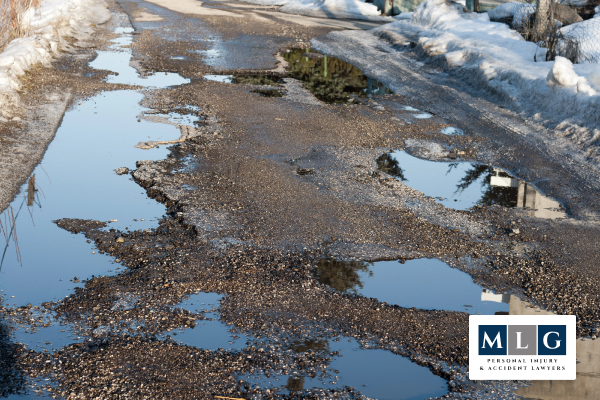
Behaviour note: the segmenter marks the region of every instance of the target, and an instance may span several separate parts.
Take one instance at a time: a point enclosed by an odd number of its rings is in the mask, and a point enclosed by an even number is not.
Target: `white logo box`
[[[469,380],[576,380],[576,317],[572,315],[542,315],[538,316],[524,315],[471,315],[469,319]],[[545,333],[544,328],[538,328],[539,325],[565,325],[566,338],[560,338],[560,334],[552,333],[547,336],[546,345],[553,339],[565,339],[566,355],[480,355],[480,345],[485,344],[489,352],[490,342],[498,352],[498,344],[501,340],[495,341],[496,336],[490,334],[487,341],[484,337],[479,337],[480,325],[501,325],[512,326],[513,338],[509,347],[507,335],[505,343],[501,343],[502,347],[513,349],[517,346],[517,352],[526,347],[524,343],[520,343],[522,334],[514,331],[520,330],[517,326],[528,326],[535,325],[539,332]],[[536,338],[542,343],[545,335]],[[541,344],[542,350],[552,349]],[[558,342],[554,341],[551,345],[556,346]],[[541,351],[538,347],[536,351]]]

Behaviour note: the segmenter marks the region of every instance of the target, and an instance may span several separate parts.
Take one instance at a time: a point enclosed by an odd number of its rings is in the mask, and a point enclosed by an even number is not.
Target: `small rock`
[[[109,222],[118,222],[118,220],[116,219],[113,219],[109,220]]]
[[[513,229],[512,228],[512,233],[516,235],[520,233],[520,230],[517,228]]]
[[[127,174],[129,173],[129,169],[126,167],[121,167],[114,170],[115,171],[117,175],[122,175]]]
[[[125,239],[122,237],[117,237],[116,240],[117,243],[121,243],[125,242]]]
[[[314,169],[311,168],[307,169],[302,168],[298,167],[296,172],[297,172],[298,175],[310,175],[314,174]]]

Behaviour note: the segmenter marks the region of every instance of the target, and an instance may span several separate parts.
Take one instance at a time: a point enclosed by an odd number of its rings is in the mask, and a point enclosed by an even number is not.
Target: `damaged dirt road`
[[[78,39],[52,69],[36,69],[25,76],[23,102],[37,111],[52,131],[66,107],[66,114],[40,166],[33,171],[51,137],[47,132],[15,159],[7,154],[24,140],[33,123],[25,117],[2,131],[1,161],[16,171],[6,184],[12,197],[24,179],[28,181],[2,216],[9,236],[1,265],[0,396],[41,394],[59,398],[378,398],[387,399],[452,398],[551,398],[557,390],[591,399],[600,397],[596,363],[599,321],[597,170],[541,139],[540,127],[492,104],[466,85],[420,62],[410,37],[392,39],[358,31],[377,27],[376,23],[311,18],[282,14],[271,8],[238,2],[138,1],[122,0],[109,4],[114,18],[92,36]],[[574,314],[578,316],[578,380],[573,382],[473,382],[467,379],[469,313]]]

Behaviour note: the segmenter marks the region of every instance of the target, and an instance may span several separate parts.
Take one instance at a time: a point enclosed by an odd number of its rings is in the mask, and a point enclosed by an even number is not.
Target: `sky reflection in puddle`
[[[28,183],[23,185],[21,192],[11,204],[16,218],[16,229],[23,267],[19,262],[13,241],[6,250],[0,272],[0,286],[7,302],[20,304],[37,304],[67,295],[78,283],[68,281],[76,276],[82,279],[91,275],[104,275],[115,267],[109,256],[92,253],[94,245],[86,243],[82,235],[74,235],[56,226],[52,221],[63,218],[95,219],[103,221],[118,220],[108,224],[108,228],[146,229],[157,225],[156,218],[164,214],[165,206],[147,197],[145,191],[126,175],[118,176],[112,170],[124,166],[134,170],[137,159],[164,159],[169,152],[164,148],[145,151],[133,147],[144,136],[168,136],[169,131],[177,138],[180,134],[175,126],[137,121],[137,116],[144,110],[138,105],[144,95],[133,91],[115,91],[102,94],[80,104],[66,114],[40,165],[34,171],[37,190],[34,195],[35,201],[28,207]]]
[[[328,369],[331,376],[326,379],[318,376],[308,377],[295,374],[267,377],[262,374],[242,377],[254,386],[257,384],[264,388],[279,388],[282,392],[314,388],[341,388],[345,386],[353,387],[370,397],[382,399],[419,399],[440,396],[447,393],[445,380],[432,374],[428,369],[413,363],[408,359],[385,350],[371,349],[362,349],[355,339],[342,338],[338,340],[307,340],[288,343],[278,342],[296,352],[341,352],[333,360]],[[198,292],[176,306],[192,312],[206,311],[205,316],[214,321],[198,321],[198,325],[193,329],[179,330],[169,332],[173,339],[198,348],[214,350],[220,348],[237,350],[245,348],[250,343],[255,343],[258,339],[239,333],[234,335],[230,331],[230,327],[218,320],[218,314],[212,310],[219,307],[222,294]]]
[[[72,332],[72,328],[68,325],[62,325],[58,322],[53,320],[50,326],[32,331],[21,328],[17,329],[12,332],[12,336],[16,342],[24,344],[29,348],[37,351],[46,350],[57,350],[72,343],[79,342],[85,339],[77,335]]]
[[[566,217],[565,212],[557,201],[543,195],[528,183],[508,175],[505,171],[488,165],[466,162],[441,162],[425,160],[412,156],[403,151],[396,151],[391,153],[385,153],[376,160],[378,169],[389,174],[412,188],[421,192],[430,197],[436,198],[437,202],[449,208],[464,210],[477,205],[485,206],[498,205],[505,207],[527,208],[530,215],[535,217],[553,219]]]
[[[211,81],[219,82],[224,83],[232,83],[233,79],[233,75],[213,75],[209,74],[203,76],[203,79]]]
[[[182,77],[176,73],[165,73],[161,72],[142,78],[138,73],[136,69],[130,65],[131,55],[131,50],[128,46],[132,45],[132,38],[133,28],[116,28],[115,33],[122,35],[114,40],[110,40],[116,44],[110,46],[111,51],[98,51],[97,58],[88,65],[95,69],[113,71],[117,74],[109,74],[106,80],[108,83],[136,85],[140,86],[160,88],[185,84],[190,82],[190,80]]]
[[[184,109],[179,112],[177,110],[167,114],[159,113],[146,113],[144,117],[150,121],[154,121],[153,117],[158,117],[157,120],[159,121],[164,118],[171,123],[177,125],[183,125],[193,127],[197,126],[198,122],[204,119],[196,113],[200,108],[191,106]]]
[[[249,340],[256,340],[250,336],[239,333],[234,333],[230,332],[231,327],[220,321],[218,313],[210,311],[219,307],[223,295],[212,293],[201,292],[189,296],[189,298],[176,306],[191,312],[203,312],[207,320],[197,320],[197,324],[195,328],[191,329],[175,330],[168,333],[173,336],[173,339],[188,345],[203,349],[216,350],[217,348],[238,350],[246,347]]]
[[[447,128],[443,128],[440,132],[445,135],[453,135],[457,136],[460,135],[464,135],[464,131],[461,129],[454,127],[445,127]]]
[[[112,170],[124,166],[134,170],[137,159],[165,159],[168,152],[165,148],[148,151],[134,148],[136,144],[147,137],[180,138],[180,131],[174,126],[138,120],[138,116],[147,110],[139,105],[144,95],[134,91],[115,91],[101,94],[80,103],[65,114],[62,122],[40,165],[34,170],[35,182],[33,191],[26,182],[17,196],[1,217],[11,220],[14,214],[19,251],[16,250],[14,238],[5,249],[0,265],[0,289],[5,302],[18,305],[33,304],[59,299],[70,293],[79,283],[70,281],[75,277],[83,279],[92,275],[102,275],[113,272],[114,265],[111,257],[95,253],[93,245],[86,242],[81,235],[74,235],[56,226],[52,221],[63,218],[76,218],[112,221],[107,228],[130,229],[146,229],[157,225],[156,218],[165,213],[165,206],[147,197],[145,191],[132,181],[128,175],[118,176]],[[108,69],[130,68],[129,73],[134,74],[140,85],[154,84],[164,86],[189,82],[178,76],[168,75],[159,82],[139,78],[135,69],[129,67],[130,51],[106,52],[118,55],[118,63],[109,62]],[[130,43],[130,27],[114,31],[123,35],[114,46],[119,47]],[[103,67],[97,60],[90,64],[93,68]]]
[[[330,259],[323,259],[318,263],[315,275],[317,280],[341,292],[356,293],[366,297],[376,297],[379,301],[408,308],[432,309],[487,314],[494,314],[498,312],[508,312],[509,306],[493,296],[490,301],[482,297],[482,287],[474,283],[469,275],[457,269],[452,268],[440,260],[423,258],[422,259],[408,260],[403,263],[396,261],[381,261],[372,263],[355,261],[341,261]]]
[[[410,361],[409,359],[381,349],[363,349],[355,339],[342,338],[337,340],[305,340],[300,347],[296,344],[291,348],[298,352],[314,351],[319,352],[339,352],[338,356],[334,355],[328,369],[328,376],[303,376],[300,371],[283,376],[279,375],[268,377],[261,375],[247,375],[242,377],[253,386],[257,384],[263,388],[273,388],[279,393],[294,392],[316,388],[324,389],[352,387],[368,397],[383,400],[414,400],[442,396],[447,394],[447,385],[445,380],[435,375],[428,369]]]

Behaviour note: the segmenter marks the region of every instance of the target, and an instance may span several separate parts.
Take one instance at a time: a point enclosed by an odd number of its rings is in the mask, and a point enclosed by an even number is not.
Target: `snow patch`
[[[21,28],[29,33],[23,38],[15,39],[8,44],[0,55],[0,116],[11,117],[19,112],[20,99],[18,93],[21,87],[19,78],[37,62],[48,68],[54,56],[58,53],[59,49],[68,50],[70,46],[64,41],[64,36],[73,36],[80,42],[90,38],[93,31],[90,25],[104,23],[110,19],[111,15],[105,0],[43,0],[39,9],[29,9],[22,18]]]
[[[507,18],[513,18],[513,26],[517,26],[521,25],[527,21],[530,15],[534,14],[536,9],[536,4],[523,3],[517,2],[511,2],[509,3],[504,3],[491,10],[487,13],[490,19],[494,21],[500,21]]]
[[[563,57],[557,56],[553,66],[548,75],[546,79],[547,86],[559,86],[568,87],[572,86],[577,85],[578,81],[580,78],[574,71],[572,63],[567,59]]]
[[[491,22],[488,14],[466,13],[457,5],[445,0],[428,0],[418,6],[410,20],[396,21],[371,31],[388,41],[396,37],[416,37],[418,51],[432,62],[477,87],[495,95],[501,103],[527,116],[542,115],[547,127],[553,129],[566,120],[577,121],[577,125],[592,132],[600,127],[600,69],[597,64],[587,63],[572,64],[569,60],[558,56],[555,61],[545,62],[546,50],[534,43],[525,41],[520,34],[503,23]],[[489,13],[495,18],[518,15],[528,4],[506,3]],[[591,22],[600,23],[600,19],[596,18],[564,27],[563,32],[569,32],[572,27]]]
[[[561,33],[566,37],[575,39],[579,46],[580,56],[580,61],[587,62],[600,62],[600,42],[599,38],[600,28],[600,18],[594,18],[569,25],[560,29]]]
[[[384,17],[374,4],[367,3],[363,0],[244,0],[244,1],[255,4],[275,6],[280,6],[279,11],[292,14],[298,14],[315,17],[330,18],[350,18],[377,21],[393,21],[393,17]]]

